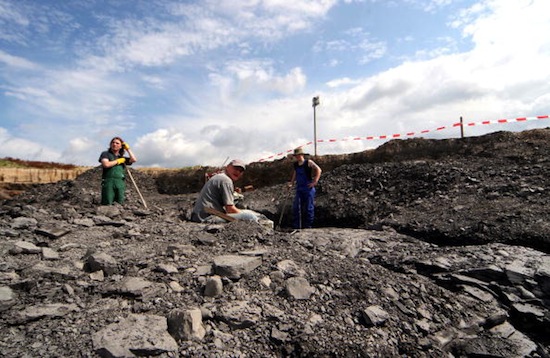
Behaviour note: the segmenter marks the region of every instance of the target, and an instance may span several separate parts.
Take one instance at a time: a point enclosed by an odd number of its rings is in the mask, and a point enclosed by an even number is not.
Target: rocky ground
[[[257,190],[245,192],[244,206],[263,212],[275,222],[275,230],[255,224],[236,222],[220,225],[205,225],[186,221],[196,194],[159,194],[190,190],[176,187],[178,181],[131,171],[147,204],[147,209],[129,181],[128,202],[123,206],[99,207],[100,168],[87,171],[74,180],[36,186],[1,204],[0,215],[0,353],[7,357],[129,357],[133,356],[196,357],[546,357],[550,356],[550,250],[549,213],[550,171],[550,129],[513,133],[501,132],[475,138],[440,140],[396,140],[372,151],[341,157],[316,159],[325,168],[318,190],[316,229],[297,231],[289,230],[290,198],[283,180],[273,183],[274,178],[288,177],[290,165],[286,160],[253,165],[241,187],[253,183]]]

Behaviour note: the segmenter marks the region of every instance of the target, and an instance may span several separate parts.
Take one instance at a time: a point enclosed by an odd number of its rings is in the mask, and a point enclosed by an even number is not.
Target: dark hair
[[[114,140],[118,140],[122,143],[120,144],[124,143],[124,141],[121,137],[115,136],[117,137],[113,137],[109,143],[109,147],[108,149],[110,152],[111,148],[110,145]],[[120,147],[122,148],[119,151],[119,155],[122,156],[124,155],[125,151],[124,147]]]

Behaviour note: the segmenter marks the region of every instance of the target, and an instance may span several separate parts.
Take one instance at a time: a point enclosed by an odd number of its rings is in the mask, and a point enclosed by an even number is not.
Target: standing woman
[[[288,156],[294,159],[294,168],[290,182],[289,187],[296,183],[296,192],[293,204],[293,229],[311,228],[314,220],[315,198],[316,191],[315,187],[319,181],[322,171],[320,167],[311,159],[305,159],[306,153],[304,153],[301,147],[294,149],[294,153]]]
[[[101,153],[99,160],[103,168],[102,181],[101,205],[111,205],[115,201],[123,205],[125,198],[125,191],[126,187],[125,182],[125,165],[130,165],[138,160],[137,159],[130,149],[129,145],[119,137],[115,137],[111,140],[109,149]],[[129,157],[124,157],[125,151],[128,152]]]

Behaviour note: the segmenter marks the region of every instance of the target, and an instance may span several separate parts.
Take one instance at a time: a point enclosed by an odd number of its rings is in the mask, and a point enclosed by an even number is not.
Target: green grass
[[[0,167],[5,168],[22,168],[26,167],[26,166],[20,163],[15,162],[7,158],[1,158],[0,161]]]
[[[0,158],[0,167],[7,168],[26,168],[49,169],[73,169],[78,167],[71,164],[65,164],[49,162],[31,161],[27,161],[13,158],[9,157]]]

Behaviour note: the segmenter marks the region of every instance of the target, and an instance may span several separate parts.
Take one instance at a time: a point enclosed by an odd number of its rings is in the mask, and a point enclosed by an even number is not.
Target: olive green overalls
[[[125,165],[117,165],[110,168],[104,168],[102,178],[102,194],[101,205],[111,205],[115,201],[123,205],[125,198],[125,191],[126,187],[125,180]],[[116,160],[115,155],[109,152],[109,160]]]

